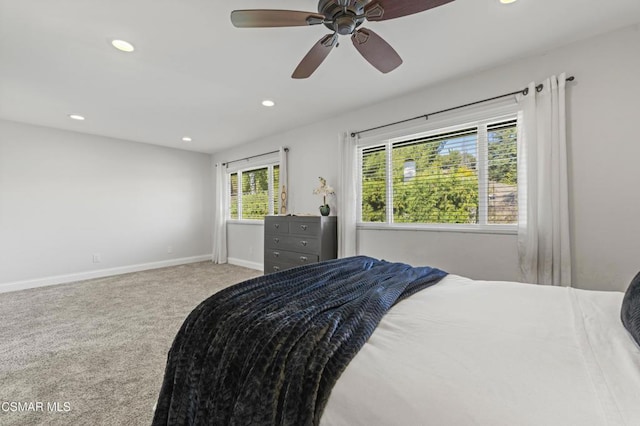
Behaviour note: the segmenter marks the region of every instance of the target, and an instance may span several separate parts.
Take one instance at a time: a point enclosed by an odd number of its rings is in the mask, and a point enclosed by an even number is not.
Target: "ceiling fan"
[[[328,55],[333,48],[339,46],[338,35],[350,35],[353,45],[368,62],[383,73],[388,73],[403,63],[398,53],[383,39],[369,28],[360,27],[365,20],[373,22],[392,19],[425,11],[448,3],[455,0],[318,0],[318,13],[301,11],[256,9],[248,10],[236,10],[231,13],[231,20],[234,26],[240,28],[307,26],[323,24],[333,32],[326,35],[317,42],[302,60],[292,74],[292,78],[301,79],[310,77]]]

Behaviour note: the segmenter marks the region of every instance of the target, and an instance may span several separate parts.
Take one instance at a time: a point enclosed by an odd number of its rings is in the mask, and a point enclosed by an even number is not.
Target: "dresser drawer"
[[[286,250],[288,247],[288,239],[289,239],[288,235],[280,235],[266,234],[264,237],[265,248],[268,249]]]
[[[291,251],[269,249],[265,253],[265,260],[277,263],[281,262],[292,263],[298,265],[313,263],[317,263],[319,260],[319,256],[312,254],[291,252]]]
[[[264,273],[266,274],[288,269],[295,267],[304,265],[309,264],[318,263],[318,256],[309,255],[303,254],[299,254],[291,253],[296,255],[293,259],[271,258],[267,258],[264,265]]]
[[[265,220],[265,234],[276,235],[285,235],[289,234],[289,223],[286,217],[267,217]]]
[[[264,274],[267,274],[277,272],[288,269],[298,266],[299,265],[283,262],[279,262],[267,261],[264,265]]]
[[[309,236],[316,237],[320,234],[321,226],[318,221],[298,221],[294,222],[290,222],[289,227],[289,231],[291,234]]]
[[[288,240],[288,244],[289,250],[297,252],[312,254],[318,254],[320,247],[320,240],[316,238],[309,238],[302,236],[291,236]]]
[[[265,235],[265,247],[268,249],[277,249],[313,254],[318,253],[320,246],[320,241],[316,238],[307,238],[303,236],[296,236],[292,235],[288,236]]]

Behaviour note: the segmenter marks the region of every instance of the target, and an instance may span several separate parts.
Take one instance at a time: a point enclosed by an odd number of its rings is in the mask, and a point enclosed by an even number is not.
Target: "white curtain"
[[[542,82],[543,88],[538,93],[535,83],[529,83],[527,94],[519,96],[518,101],[522,107],[521,123],[518,144],[519,157],[518,162],[519,206],[518,251],[522,277],[525,282],[567,286],[571,286],[571,258],[569,234],[568,190],[565,115],[565,85],[566,77],[564,73],[557,77],[553,76]]]
[[[358,163],[357,158],[357,136],[351,137],[346,133],[340,136],[341,152],[340,185],[340,189],[338,193],[338,199],[340,212],[338,220],[338,257],[342,258],[356,255],[356,221],[357,209],[356,202],[357,196],[356,192]]]
[[[288,179],[288,148],[280,147],[279,152],[280,159],[279,161],[280,165],[279,170],[280,187],[276,189],[278,196],[280,200],[280,211],[275,213],[284,214],[288,214],[288,200],[290,196],[289,190]]]
[[[216,170],[214,206],[213,229],[213,254],[212,259],[214,263],[227,263],[227,243],[226,222],[225,218],[226,208],[225,204],[226,202],[226,169],[223,163],[216,163]]]

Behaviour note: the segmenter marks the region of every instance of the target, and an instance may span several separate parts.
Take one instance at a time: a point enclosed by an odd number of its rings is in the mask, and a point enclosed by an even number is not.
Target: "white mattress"
[[[396,305],[384,318],[369,340],[349,365],[335,386],[321,420],[321,425],[356,425],[521,426],[532,425],[541,426],[640,425],[640,349],[622,326],[619,316],[623,293],[589,291],[516,283],[476,281],[450,274],[434,287],[420,292]]]

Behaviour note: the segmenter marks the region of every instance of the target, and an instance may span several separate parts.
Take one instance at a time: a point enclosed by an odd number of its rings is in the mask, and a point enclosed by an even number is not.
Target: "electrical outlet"
[[[93,256],[93,263],[100,263],[101,261],[101,257],[100,253],[94,253]]]
[[[169,254],[173,253],[173,249],[172,246],[167,246],[167,253]]]

